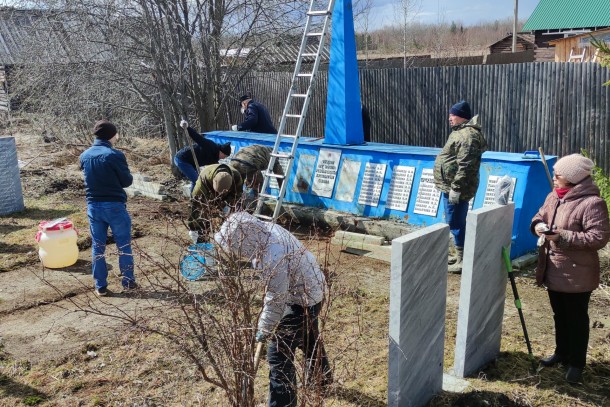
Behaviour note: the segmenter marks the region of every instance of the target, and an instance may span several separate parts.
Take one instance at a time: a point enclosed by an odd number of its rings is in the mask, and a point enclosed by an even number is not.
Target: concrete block
[[[136,180],[139,181],[147,182],[151,180],[150,177],[140,173],[132,173],[133,180],[136,181]]]
[[[410,406],[423,406],[436,394],[442,392],[447,278],[448,234],[448,224],[437,224],[399,238],[392,240],[390,295],[389,357],[388,390],[388,405],[397,407]]]
[[[162,194],[157,194],[150,192],[144,191],[130,187],[126,188],[123,188],[129,197],[143,196],[158,200],[164,201],[169,199],[170,198],[166,195]]]
[[[518,270],[521,270],[529,267],[536,263],[538,259],[538,254],[536,253],[528,253],[513,260],[512,261],[512,267]]]
[[[337,231],[334,236],[332,240],[333,244],[341,244],[353,247],[358,247],[353,244],[358,244],[375,245],[380,246],[385,242],[385,238],[380,236],[369,235],[358,233],[343,231]]]
[[[362,248],[349,247],[345,247],[344,251],[351,254],[358,255],[365,257],[371,258],[389,263],[391,262],[391,245],[384,246],[370,245],[362,245]]]
[[[460,292],[455,353],[455,362],[453,373],[460,378],[475,373],[480,368],[496,358],[500,350],[503,317],[507,279],[507,273],[504,267],[502,256],[502,246],[509,247],[511,242],[514,211],[514,203],[503,206],[496,206],[479,209],[469,212],[467,216],[466,238]]]
[[[135,179],[130,187],[137,189],[144,192],[155,194],[162,194],[166,193],[166,187],[159,183],[140,181]]]
[[[180,188],[184,196],[190,198],[191,196],[191,184],[189,183],[185,183],[187,184],[182,184]]]
[[[443,376],[443,383],[442,387],[443,391],[455,393],[463,393],[470,386],[470,382],[467,381],[461,378],[458,378],[454,376],[444,373]]]

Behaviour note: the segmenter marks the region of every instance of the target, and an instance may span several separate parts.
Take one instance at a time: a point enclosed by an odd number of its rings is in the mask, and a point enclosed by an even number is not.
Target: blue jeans
[[[194,188],[198,178],[198,174],[196,168],[191,164],[187,162],[182,160],[178,156],[174,156],[174,163],[184,176],[186,176],[191,182],[191,193]]]
[[[123,287],[129,287],[135,285],[134,266],[131,245],[131,219],[127,211],[125,203],[119,202],[89,202],[87,209],[87,214],[89,219],[90,229],[92,240],[92,272],[95,283],[95,288],[108,287],[107,278],[108,274],[107,265],[105,259],[105,254],[108,226],[112,231],[119,253],[119,268],[122,275],[122,283]]]
[[[270,366],[269,379],[270,377],[269,407],[297,407],[296,374],[294,363],[295,352],[298,347],[303,351],[307,365],[307,373],[306,382],[320,387],[332,384],[332,374],[323,344],[319,338],[318,323],[318,317],[321,307],[321,302],[313,306],[305,308],[298,305],[289,305],[291,313],[283,317],[278,325],[275,335],[268,345],[268,362]]]
[[[461,201],[457,204],[450,204],[448,201],[448,193],[442,193],[442,198],[445,215],[445,220],[449,225],[451,233],[454,237],[455,246],[462,248],[464,247],[466,228],[466,219],[469,207],[469,201]]]

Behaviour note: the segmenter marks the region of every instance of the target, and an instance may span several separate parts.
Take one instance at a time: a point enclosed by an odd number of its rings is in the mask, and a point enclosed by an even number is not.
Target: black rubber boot
[[[540,363],[541,365],[547,367],[551,367],[564,362],[564,358],[560,355],[554,354],[550,356],[542,359],[541,358]]]
[[[583,381],[583,369],[581,368],[574,367],[570,366],[567,372],[565,377],[567,382],[571,384],[575,384],[582,383]]]

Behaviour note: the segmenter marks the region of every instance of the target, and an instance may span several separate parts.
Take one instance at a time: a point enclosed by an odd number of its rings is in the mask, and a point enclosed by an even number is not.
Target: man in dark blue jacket
[[[213,141],[206,138],[188,125],[187,121],[183,120],[179,123],[183,129],[187,129],[189,137],[194,141],[193,150],[188,146],[178,151],[174,158],[174,163],[179,170],[191,181],[191,192],[192,192],[199,176],[197,172],[197,166],[201,167],[214,164],[218,164],[219,159],[223,159],[231,155],[231,143],[218,144]],[[194,162],[193,151],[197,160],[197,165]]]
[[[250,94],[246,94],[240,97],[241,109],[242,112],[245,116],[245,120],[240,124],[231,126],[233,131],[249,131],[258,133],[277,134],[277,131],[272,122],[269,112],[265,106],[252,98]]]
[[[96,138],[92,146],[80,155],[80,166],[84,176],[88,216],[92,241],[92,272],[95,283],[96,295],[103,296],[108,295],[107,284],[107,278],[108,274],[105,254],[108,226],[111,229],[119,252],[119,267],[122,277],[122,285],[125,290],[135,289],[136,285],[134,273],[134,265],[131,246],[131,219],[126,208],[127,197],[124,189],[132,184],[133,178],[131,174],[124,153],[113,148],[119,137],[116,127],[108,121],[102,120],[95,124],[93,131]]]

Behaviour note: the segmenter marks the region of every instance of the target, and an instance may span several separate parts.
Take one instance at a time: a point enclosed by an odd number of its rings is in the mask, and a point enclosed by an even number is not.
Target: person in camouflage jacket
[[[259,191],[263,180],[261,172],[266,170],[270,161],[273,148],[268,146],[255,144],[246,147],[240,148],[238,152],[231,159],[230,166],[234,168],[239,172],[247,187]],[[283,170],[277,158],[273,168],[275,174],[283,175]],[[281,188],[282,183],[282,179],[278,179],[278,183]]]
[[[212,164],[203,168],[191,196],[191,209],[187,224],[189,231],[189,236],[193,242],[207,242],[216,226],[220,226],[218,221],[222,216],[223,210],[226,205],[232,208],[236,207],[241,197],[243,188],[243,182],[241,176],[238,171],[225,164]]]
[[[478,120],[478,115],[473,117],[468,102],[460,101],[451,107],[449,115],[449,121],[452,131],[444,147],[435,160],[434,169],[434,179],[436,188],[442,191],[442,197],[445,213],[445,220],[449,225],[454,238],[456,249],[456,262],[449,267],[450,272],[461,273],[467,211],[469,206],[469,200],[473,198],[478,188],[479,182],[479,172],[482,154],[487,148],[487,143],[481,131],[481,127]]]

